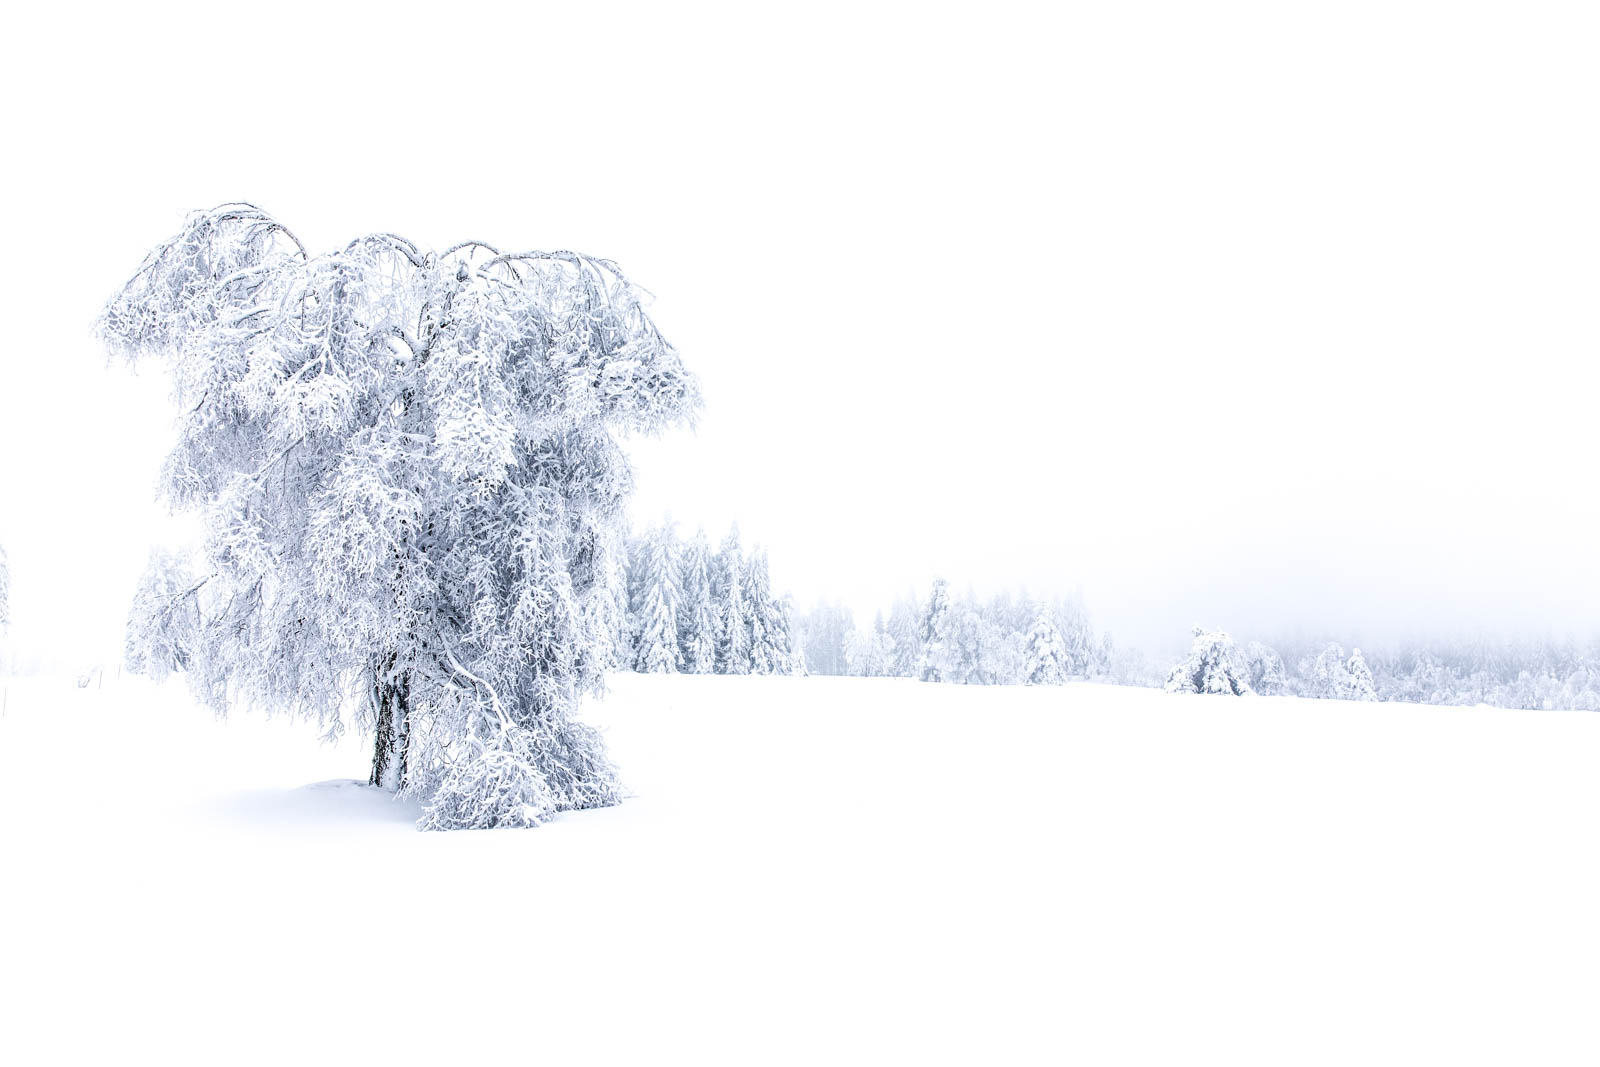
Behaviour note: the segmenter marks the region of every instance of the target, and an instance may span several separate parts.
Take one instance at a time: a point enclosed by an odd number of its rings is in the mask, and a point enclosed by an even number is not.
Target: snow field
[[[1600,873],[1594,842],[1600,803],[1600,720],[1591,715],[1265,698],[1202,697],[1093,685],[1036,688],[938,686],[897,679],[621,675],[587,717],[603,725],[634,798],[619,808],[568,815],[534,831],[415,833],[416,807],[338,780],[364,777],[371,754],[361,738],[325,747],[306,726],[242,716],[217,724],[177,685],[12,678],[0,733],[1,1060],[12,1062],[289,1063],[377,1057],[387,1062],[868,1063],[1585,1063],[1600,1053],[1591,1008],[1600,989]]]

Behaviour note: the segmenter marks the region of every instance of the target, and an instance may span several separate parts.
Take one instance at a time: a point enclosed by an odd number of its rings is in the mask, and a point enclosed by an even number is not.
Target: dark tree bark
[[[399,789],[405,782],[408,735],[409,687],[405,675],[392,676],[393,657],[389,657],[374,671],[373,694],[376,710],[374,759],[369,784],[393,790]]]

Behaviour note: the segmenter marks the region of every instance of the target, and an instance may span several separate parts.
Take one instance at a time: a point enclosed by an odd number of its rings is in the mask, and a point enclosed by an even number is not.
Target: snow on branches
[[[1169,692],[1244,695],[1252,692],[1249,680],[1249,668],[1229,635],[1197,627],[1194,631],[1194,642],[1188,657],[1173,668],[1164,688]]]
[[[621,657],[642,673],[797,674],[801,665],[793,649],[792,609],[787,599],[772,593],[766,551],[758,549],[746,557],[734,526],[718,553],[712,553],[702,530],[685,544],[669,520],[629,540],[627,586],[630,591],[630,628],[625,640],[630,654]]]
[[[337,733],[348,716],[376,736],[373,778],[426,800],[425,828],[532,825],[564,810],[614,803],[621,794],[597,734],[572,718],[581,695],[598,690],[613,648],[623,509],[631,473],[615,434],[654,431],[688,420],[699,402],[696,384],[644,311],[641,294],[610,261],[564,252],[506,254],[476,241],[432,253],[390,233],[361,236],[336,252],[313,257],[283,225],[252,205],[232,204],[192,215],[178,235],[155,250],[106,307],[99,330],[108,347],[131,361],[160,357],[170,366],[183,415],[160,484],[173,507],[200,511],[206,520],[205,568],[191,592],[194,630],[182,642],[191,683],[219,713],[240,701],[310,717]],[[134,611],[182,618],[161,584]]]
[[[1341,646],[1331,642],[1313,658],[1309,657],[1300,664],[1303,695],[1320,698],[1365,701],[1378,700],[1372,674],[1359,648],[1347,659]]]

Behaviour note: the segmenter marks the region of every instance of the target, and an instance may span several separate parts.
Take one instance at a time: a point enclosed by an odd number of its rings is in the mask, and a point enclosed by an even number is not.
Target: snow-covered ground
[[[0,1062],[857,1063],[1595,1063],[1600,1052],[1600,716],[1266,698],[1185,697],[1109,686],[984,690],[888,680],[622,676],[588,717],[604,724],[636,799],[528,831],[415,833],[413,808],[346,781],[366,774],[365,744],[320,745],[306,726],[243,717],[216,724],[182,690],[123,679],[80,690],[71,679],[0,679]]]

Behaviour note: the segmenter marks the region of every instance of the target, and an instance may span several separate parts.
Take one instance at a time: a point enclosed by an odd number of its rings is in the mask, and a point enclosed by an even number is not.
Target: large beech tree
[[[107,305],[99,330],[110,349],[134,361],[158,357],[169,364],[182,414],[160,486],[174,508],[199,510],[206,520],[205,564],[138,615],[152,626],[183,616],[187,674],[197,693],[220,714],[242,703],[309,717],[336,735],[352,722],[374,735],[373,782],[423,798],[425,828],[534,825],[559,811],[615,804],[620,789],[597,732],[574,719],[579,699],[599,687],[611,643],[624,502],[631,477],[617,434],[661,429],[690,418],[698,402],[695,383],[643,309],[641,294],[610,261],[564,252],[507,254],[475,240],[432,253],[390,233],[359,237],[337,252],[312,256],[285,226],[253,205],[231,204],[192,215],[177,236],[158,247]]]

